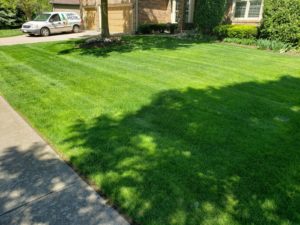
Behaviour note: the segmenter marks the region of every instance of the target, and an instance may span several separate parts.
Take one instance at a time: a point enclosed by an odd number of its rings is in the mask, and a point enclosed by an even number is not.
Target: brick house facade
[[[110,31],[113,33],[134,33],[137,29],[139,25],[147,23],[176,23],[178,19],[178,6],[179,0],[108,0],[109,6],[109,21]],[[100,5],[101,0],[81,0],[82,4],[82,8],[80,8],[80,0],[51,0],[50,2],[53,6],[53,11],[71,11],[79,13],[84,21],[85,28],[88,29],[97,30],[101,29],[100,24],[101,24]],[[225,15],[225,19],[228,23],[239,24],[252,24],[256,25],[259,24],[262,16],[263,0],[229,0],[226,14]],[[195,0],[187,0],[186,21],[192,23],[193,21]]]

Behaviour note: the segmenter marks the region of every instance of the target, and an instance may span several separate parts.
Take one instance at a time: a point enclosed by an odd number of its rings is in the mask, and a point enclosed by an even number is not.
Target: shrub
[[[211,34],[211,31],[212,33],[214,27],[221,23],[224,17],[227,6],[227,0],[196,0],[195,5],[195,9],[194,22],[195,24],[201,32]]]
[[[165,31],[167,31],[172,34],[174,33],[177,28],[177,24],[173,24],[169,23],[170,24],[143,24],[139,26],[138,31],[139,34],[146,34],[161,33],[165,33]]]
[[[216,26],[213,30],[213,32],[219,39],[223,39],[227,37],[228,37],[228,30],[231,26],[232,28],[232,25],[218,25],[220,26]]]
[[[216,36],[221,39],[228,37],[228,38],[253,39],[257,37],[258,31],[257,27],[256,26],[246,25],[220,25],[216,27],[215,27],[213,31]]]
[[[260,33],[260,37],[269,39],[276,40],[288,43],[292,43],[294,45],[300,44],[300,0],[266,0],[264,8],[264,15]]]

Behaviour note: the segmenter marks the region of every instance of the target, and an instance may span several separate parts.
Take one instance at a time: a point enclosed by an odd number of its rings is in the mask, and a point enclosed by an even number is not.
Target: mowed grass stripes
[[[39,130],[50,143],[84,175],[104,192],[109,199],[138,224],[175,224],[181,225],[192,224],[211,225],[258,224],[295,225],[300,223],[300,58],[271,52],[212,43],[205,43],[159,37],[124,37],[125,45],[108,49],[79,49],[77,41],[0,47],[0,93]]]

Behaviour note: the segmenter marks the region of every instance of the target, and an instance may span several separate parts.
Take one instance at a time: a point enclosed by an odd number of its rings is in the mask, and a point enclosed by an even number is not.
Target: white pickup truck
[[[73,32],[75,33],[80,32],[80,29],[82,25],[82,21],[80,17],[80,16],[73,12],[46,12],[39,15],[32,21],[26,23],[22,26],[21,30],[23,33],[27,33],[32,36],[34,35],[49,36],[50,34],[68,32]]]

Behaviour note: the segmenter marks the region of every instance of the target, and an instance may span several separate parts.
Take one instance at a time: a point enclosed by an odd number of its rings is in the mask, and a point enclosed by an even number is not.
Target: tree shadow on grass
[[[90,121],[78,121],[72,128],[73,133],[65,142],[72,147],[82,147],[86,150],[79,156],[70,160],[87,176],[93,179],[110,198],[130,215],[138,224],[258,224],[265,225],[300,224],[300,140],[300,79],[284,75],[281,79],[262,83],[248,82],[219,88],[175,90],[164,91],[155,96],[150,104],[133,113],[126,115],[121,118],[115,118],[105,115]]]
[[[64,55],[74,53],[78,53],[81,55],[90,55],[98,57],[108,57],[111,53],[115,52],[120,53],[126,53],[138,50],[148,50],[152,49],[167,50],[175,50],[179,48],[185,48],[190,47],[194,44],[199,43],[207,43],[212,42],[208,39],[197,40],[185,39],[181,39],[173,37],[167,36],[123,36],[121,39],[122,43],[100,48],[94,47],[86,47],[82,44],[86,41],[84,40],[80,40],[69,42],[72,47],[61,51],[57,54]]]

